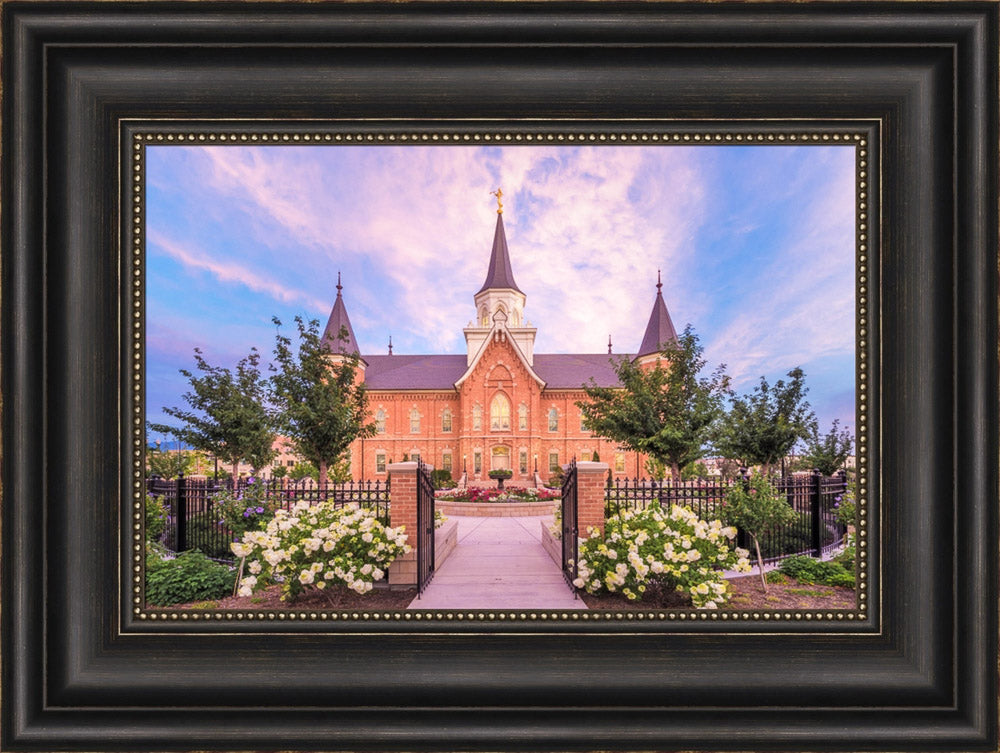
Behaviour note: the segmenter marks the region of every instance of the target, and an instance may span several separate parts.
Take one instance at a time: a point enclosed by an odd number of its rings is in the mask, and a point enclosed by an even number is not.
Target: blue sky
[[[710,368],[724,362],[738,392],[749,391],[763,375],[772,383],[797,365],[805,369],[810,401],[824,430],[835,417],[853,429],[855,421],[854,286],[854,149],[847,146],[335,146],[159,146],[147,148],[147,419],[170,424],[162,406],[182,406],[187,384],[177,369],[193,367],[192,349],[199,346],[210,363],[231,367],[255,345],[267,359],[273,347],[275,314],[289,327],[296,313],[325,323],[336,294],[337,272],[342,274],[346,306],[363,353],[384,353],[391,333],[395,353],[464,353],[462,329],[474,316],[473,296],[485,278],[496,218],[495,189],[503,187],[505,226],[515,279],[527,296],[525,315],[538,329],[535,352],[606,353],[609,333],[616,353],[636,352],[654,301],[657,270],[662,270],[664,297],[677,330],[690,323],[701,339]]]

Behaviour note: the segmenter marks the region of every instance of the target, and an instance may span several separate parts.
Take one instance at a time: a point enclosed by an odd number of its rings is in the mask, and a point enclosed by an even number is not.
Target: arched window
[[[554,432],[558,431],[558,425],[559,421],[558,417],[558,413],[557,408],[553,407],[549,409],[548,418],[548,429],[550,432]]]
[[[481,431],[482,427],[482,407],[478,405],[475,405],[472,412],[473,420],[473,425],[472,427],[474,431]]]
[[[518,412],[518,419],[519,430],[526,431],[528,427],[527,423],[528,417],[528,409],[526,405],[522,403],[519,407]]]
[[[385,433],[386,427],[386,414],[384,410],[380,408],[376,413],[375,418],[376,429],[377,433],[381,434]]]
[[[510,429],[510,403],[506,396],[498,393],[492,400],[490,408],[491,430],[497,431]]]
[[[442,432],[452,432],[452,413],[450,409],[446,408],[442,414]]]
[[[410,423],[410,433],[420,433],[420,414],[417,408],[414,407],[409,413]]]
[[[480,325],[484,327],[489,326],[489,318],[488,311],[484,306],[480,312]]]
[[[520,327],[520,314],[518,310],[514,309],[511,315],[511,320],[512,326],[516,327]]]

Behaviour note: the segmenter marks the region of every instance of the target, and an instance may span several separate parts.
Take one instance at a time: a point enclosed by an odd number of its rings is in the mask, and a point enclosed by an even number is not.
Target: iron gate
[[[416,479],[417,519],[417,578],[418,596],[429,582],[434,572],[435,560],[434,554],[435,544],[434,538],[435,522],[434,502],[435,498],[430,472],[422,461],[418,461]]]
[[[562,486],[561,513],[562,528],[561,535],[562,559],[562,572],[570,586],[576,592],[572,582],[578,577],[578,536],[577,513],[577,467],[574,459],[569,465],[565,474]]]

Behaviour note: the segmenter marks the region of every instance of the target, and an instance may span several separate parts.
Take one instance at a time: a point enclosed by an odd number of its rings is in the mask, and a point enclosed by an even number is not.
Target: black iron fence
[[[846,473],[827,477],[815,472],[772,479],[772,483],[778,492],[784,496],[796,515],[789,524],[767,530],[760,539],[762,556],[766,562],[774,562],[799,553],[819,557],[840,545],[846,532],[846,526],[837,520],[837,508],[847,490]],[[689,508],[701,519],[726,521],[725,508],[726,495],[734,483],[745,483],[745,476],[731,481],[716,479],[697,479],[686,481],[659,481],[643,479],[609,479],[605,492],[606,514],[610,516],[629,510],[644,509],[654,502],[668,510],[674,504]],[[739,531],[737,541],[739,546],[750,549],[750,539],[743,531]]]
[[[167,510],[167,526],[162,540],[168,549],[176,552],[197,549],[213,559],[228,561],[234,560],[230,545],[236,538],[218,509],[218,500],[226,493],[234,495],[246,494],[250,498],[248,480],[214,482],[210,480],[180,476],[170,480],[155,478],[147,480],[147,493],[160,499]],[[337,506],[357,505],[374,511],[382,524],[389,525],[389,483],[381,481],[330,483],[323,487],[310,479],[295,482],[281,478],[267,481],[256,479],[253,499],[267,510],[290,509],[297,501],[307,501],[310,505],[333,499]]]

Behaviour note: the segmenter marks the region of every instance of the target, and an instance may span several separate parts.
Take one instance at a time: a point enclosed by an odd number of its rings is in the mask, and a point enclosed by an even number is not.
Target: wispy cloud
[[[205,271],[221,282],[240,285],[254,292],[267,295],[276,300],[286,302],[302,302],[314,309],[321,310],[329,304],[302,291],[283,286],[261,276],[234,262],[225,262],[212,259],[202,250],[185,247],[170,240],[154,229],[147,233],[147,241],[153,244],[161,251],[189,269]]]

